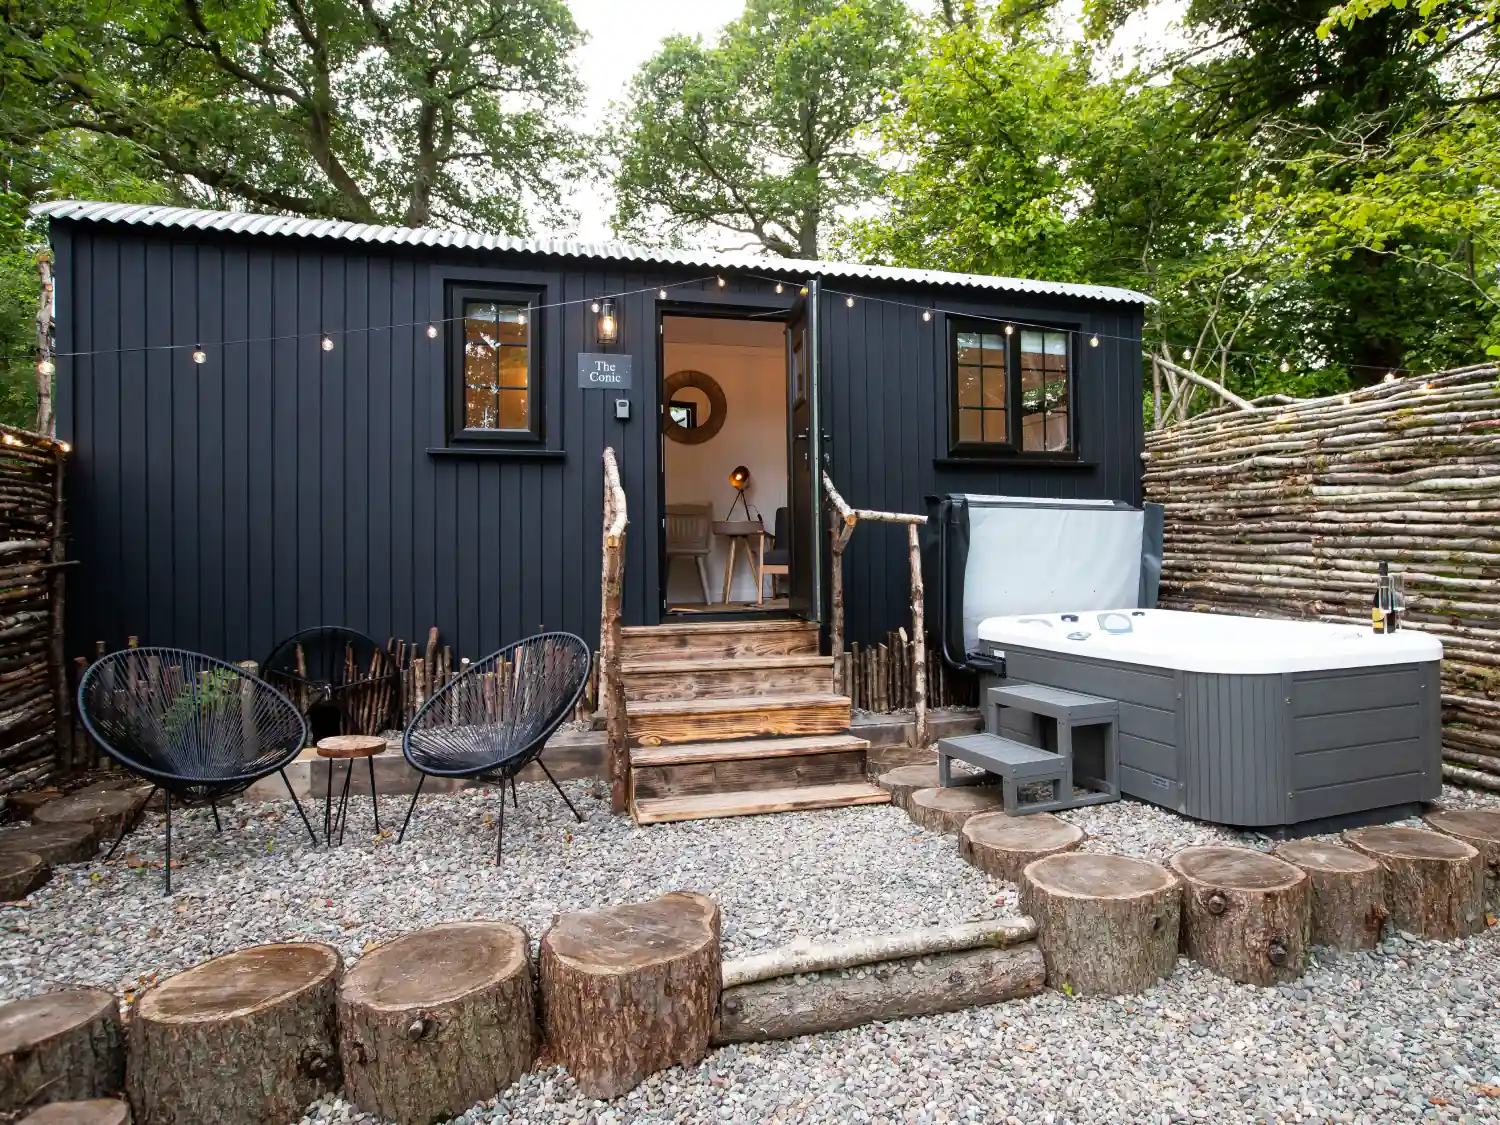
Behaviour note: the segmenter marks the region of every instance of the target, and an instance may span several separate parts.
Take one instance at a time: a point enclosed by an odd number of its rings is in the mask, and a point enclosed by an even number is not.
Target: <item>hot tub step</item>
[[[1116,718],[1119,704],[1115,700],[1038,684],[1015,682],[988,689],[988,699],[991,706],[1009,707],[1055,719],[1076,722]]]

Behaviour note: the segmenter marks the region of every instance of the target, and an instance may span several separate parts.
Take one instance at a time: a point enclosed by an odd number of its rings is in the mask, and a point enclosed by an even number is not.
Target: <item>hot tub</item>
[[[1119,770],[1121,792],[1202,820],[1234,826],[1303,831],[1399,818],[1438,797],[1441,788],[1440,641],[1411,629],[1383,636],[1358,626],[1157,610],[1126,609],[1065,614],[1032,614],[988,618],[977,627],[982,654],[1003,664],[1007,678],[1078,691],[1119,701]],[[986,728],[1023,740],[1037,740],[1028,719],[1006,709],[990,715],[987,705]],[[989,676],[983,690],[1001,681]]]

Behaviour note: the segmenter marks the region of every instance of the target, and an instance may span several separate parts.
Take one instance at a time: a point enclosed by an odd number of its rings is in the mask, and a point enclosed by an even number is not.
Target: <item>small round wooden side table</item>
[[[325,843],[332,846],[332,831],[335,823],[332,804],[333,775],[336,762],[342,759],[346,766],[337,819],[340,845],[347,820],[347,807],[354,760],[361,758],[367,761],[376,832],[380,833],[373,758],[386,749],[386,741],[379,736],[356,735],[340,735],[322,738],[317,744],[317,754],[328,761],[328,777],[325,795]]]

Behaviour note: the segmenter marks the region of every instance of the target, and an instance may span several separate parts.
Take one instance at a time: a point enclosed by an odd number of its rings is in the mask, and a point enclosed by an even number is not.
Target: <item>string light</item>
[[[667,299],[668,294],[665,288],[663,288],[658,291],[658,297],[661,301]]]
[[[1188,348],[1183,350],[1183,357],[1184,361],[1190,361],[1192,357],[1192,348]]]
[[[438,329],[436,325],[437,324],[429,323],[426,329],[426,333],[429,338],[436,338],[438,335]]]
[[[55,363],[50,359],[43,359],[37,363],[37,369],[38,373],[44,376],[50,376],[55,373]]]
[[[807,286],[802,286],[799,291],[801,296],[805,297],[809,294],[809,290]]]
[[[58,447],[62,452],[67,453],[71,451],[71,447],[70,443],[64,441],[58,443]]]
[[[590,310],[591,312],[597,314],[600,310],[600,304],[598,300],[591,301]]]
[[[1389,383],[1394,383],[1397,379],[1396,371],[1388,371],[1384,378],[1384,382]]]
[[[1090,347],[1098,347],[1100,342],[1098,335],[1092,335],[1090,341]]]
[[[320,346],[326,352],[330,352],[334,349],[335,345],[332,335],[324,334],[321,339]]]
[[[922,319],[925,321],[931,321],[932,315],[930,310],[924,310],[922,314]]]
[[[853,308],[855,304],[855,300],[853,296],[846,297],[846,307]]]
[[[725,278],[720,275],[717,279],[718,288],[722,289],[726,287],[727,283]]]
[[[518,323],[524,326],[527,322],[527,315],[523,312],[518,314]]]
[[[778,282],[775,287],[775,292],[779,295],[783,293],[784,287],[782,283]]]
[[[208,357],[206,351],[200,346],[193,348],[191,355],[193,363],[201,365],[206,363]]]
[[[1290,365],[1287,360],[1283,359],[1280,364],[1279,370],[1284,373],[1290,371]]]
[[[1013,326],[1007,323],[1004,327],[1004,331],[1005,335],[1009,336],[1013,334],[1014,330]]]
[[[1424,382],[1420,388],[1423,393],[1431,393],[1434,389],[1432,382]]]

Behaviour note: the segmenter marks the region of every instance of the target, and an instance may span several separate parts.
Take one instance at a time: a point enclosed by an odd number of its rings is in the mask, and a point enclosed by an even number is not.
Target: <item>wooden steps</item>
[[[623,629],[621,676],[631,754],[631,802],[639,824],[887,802],[889,796],[866,779],[868,742],[850,734],[851,700],[833,692],[833,660],[820,654],[817,626],[797,621],[704,622]]]
[[[833,659],[813,653],[755,657],[627,661],[622,664],[622,682],[627,702],[638,702],[722,698],[742,698],[762,693],[783,694],[811,691],[829,692],[833,690]]]
[[[760,695],[726,699],[698,699],[627,703],[628,734],[633,745],[652,746],[674,743],[840,733],[849,729],[851,706],[848,698],[823,692],[793,695]]]
[[[787,788],[637,800],[635,808],[636,821],[642,824],[808,810],[826,808],[889,803],[889,794],[875,785],[865,782],[857,782]]]

